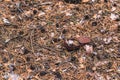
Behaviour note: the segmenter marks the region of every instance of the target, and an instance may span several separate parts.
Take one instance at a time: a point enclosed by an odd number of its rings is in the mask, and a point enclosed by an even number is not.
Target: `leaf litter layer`
[[[0,76],[1,80],[7,79],[12,80],[21,80],[25,79],[25,80],[29,79],[36,80],[90,80],[119,80],[120,78],[120,32],[120,0],[34,0],[32,1],[28,0],[22,1],[16,0],[18,1],[8,0],[0,0],[0,58]]]

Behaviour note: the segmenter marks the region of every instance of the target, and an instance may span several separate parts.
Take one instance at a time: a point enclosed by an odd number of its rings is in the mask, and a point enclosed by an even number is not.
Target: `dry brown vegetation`
[[[19,0],[0,0],[0,80],[120,80],[120,0],[62,0]]]

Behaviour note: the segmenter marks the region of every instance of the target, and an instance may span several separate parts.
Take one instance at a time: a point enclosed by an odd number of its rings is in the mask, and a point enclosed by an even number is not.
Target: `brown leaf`
[[[81,43],[84,44],[92,42],[90,41],[92,40],[88,37],[83,36],[79,36],[78,38],[77,36],[77,40]]]

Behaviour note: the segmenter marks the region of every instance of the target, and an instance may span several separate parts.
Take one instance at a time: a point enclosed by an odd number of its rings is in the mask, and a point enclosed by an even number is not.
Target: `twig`
[[[47,46],[39,46],[42,48],[46,49],[50,51],[52,51],[56,53],[58,53],[62,51],[54,48],[51,48]]]
[[[10,39],[7,39],[9,40],[5,42],[4,47],[6,47],[6,46],[9,42],[18,38],[22,38],[28,34],[23,34],[25,35],[18,35]]]
[[[51,2],[43,2],[45,3],[41,3],[41,5],[49,5],[53,3]]]
[[[33,41],[32,38],[34,37],[32,37],[34,33],[34,30],[32,30],[30,37],[30,42],[31,40],[30,44],[31,43],[32,52],[34,53]]]

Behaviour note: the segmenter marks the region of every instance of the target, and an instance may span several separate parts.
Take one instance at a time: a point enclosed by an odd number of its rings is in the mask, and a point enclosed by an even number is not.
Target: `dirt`
[[[120,80],[120,0],[0,0],[0,80]]]

